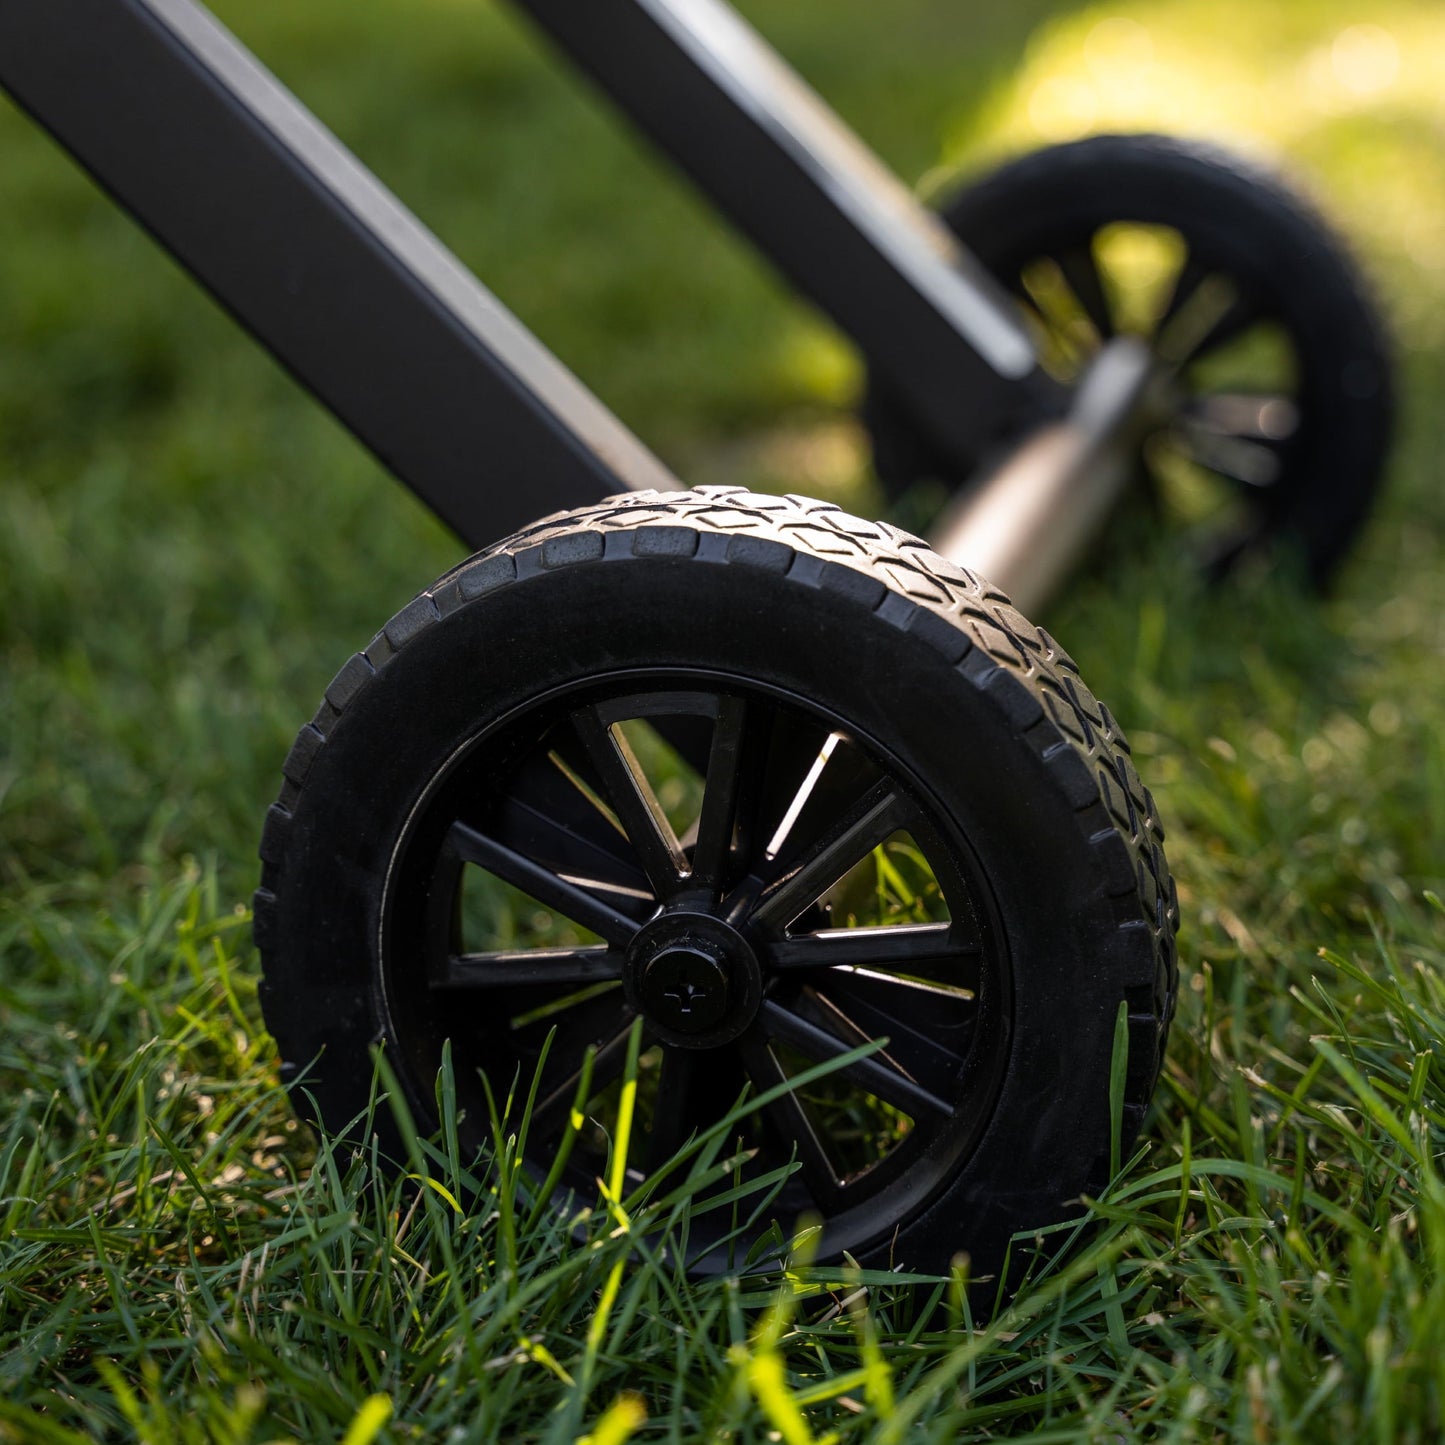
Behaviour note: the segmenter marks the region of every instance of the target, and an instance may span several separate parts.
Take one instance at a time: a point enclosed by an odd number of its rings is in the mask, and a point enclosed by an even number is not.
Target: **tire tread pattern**
[[[1163,851],[1164,833],[1153,798],[1138,777],[1125,737],[1109,710],[1085,686],[1072,659],[1047,632],[1026,621],[1003,593],[972,572],[935,554],[924,541],[884,522],[868,522],[808,497],[755,494],[741,488],[711,487],[676,493],[638,492],[548,517],[462,562],[408,604],[336,674],[315,717],[302,727],[283,768],[283,786],[268,815],[261,844],[262,877],[254,899],[254,933],[264,961],[273,947],[272,923],[285,852],[284,835],[311,766],[339,717],[415,636],[472,600],[541,570],[661,554],[744,568],[763,567],[828,590],[910,632],[954,664],[1034,750],[1072,809],[1118,918],[1113,964],[1124,981],[1130,1031],[1124,1133],[1132,1140],[1156,1083],[1177,994],[1177,897]],[[283,981],[263,977],[262,1003]]]

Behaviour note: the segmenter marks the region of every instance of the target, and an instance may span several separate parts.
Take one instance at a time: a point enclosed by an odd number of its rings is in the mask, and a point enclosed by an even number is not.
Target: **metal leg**
[[[887,375],[936,444],[968,456],[1064,409],[1066,393],[1043,372],[1011,300],[931,212],[923,208],[778,56],[721,0],[514,0],[705,193],[789,279],[859,345],[872,367]]]
[[[364,443],[468,542],[478,546],[543,514],[629,489],[681,485],[281,86],[194,0],[6,0],[0,7],[0,82]],[[1045,376],[1009,299],[720,0],[517,0],[700,182],[712,198],[899,383],[935,438],[967,447],[1043,428],[943,525],[938,546],[1033,603],[1046,593],[1085,544],[1121,484],[1122,442],[1147,388],[1149,361],[1121,341],[1103,355],[1063,421],[1052,422],[1067,394]]]
[[[202,8],[189,0],[5,0],[0,6],[0,83],[351,431],[471,545],[482,545],[546,513],[630,489],[681,485],[412,215]]]

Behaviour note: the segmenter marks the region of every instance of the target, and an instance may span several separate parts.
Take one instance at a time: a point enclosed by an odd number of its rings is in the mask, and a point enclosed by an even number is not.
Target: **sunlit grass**
[[[1014,79],[1000,87],[981,130],[973,114],[949,140],[945,161],[925,182],[930,189],[947,183],[959,161],[977,165],[980,153],[1009,153],[1101,131],[1151,130],[1207,139],[1300,172],[1333,216],[1345,219],[1351,237],[1382,261],[1394,319],[1406,343],[1435,348],[1445,336],[1445,170],[1439,163],[1441,128],[1445,123],[1445,9],[1427,3],[1381,3],[1367,8],[1341,0],[1261,5],[1245,0],[1144,0],[1131,4],[1094,4],[1061,15],[1036,34]]]

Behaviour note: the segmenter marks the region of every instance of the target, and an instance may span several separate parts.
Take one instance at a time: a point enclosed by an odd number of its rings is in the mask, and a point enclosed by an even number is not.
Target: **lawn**
[[[787,1279],[687,1283],[658,1248],[720,1144],[697,1151],[641,1231],[607,1189],[576,1218],[517,1201],[516,1112],[484,1161],[410,1134],[415,1188],[311,1137],[292,1120],[257,1004],[249,915],[260,825],[289,745],[341,662],[420,587],[459,559],[459,547],[11,107],[0,109],[0,1108],[0,1440],[596,1440],[1436,1440],[1445,1428],[1445,1177],[1445,584],[1441,396],[1445,391],[1445,18],[1435,0],[1381,0],[1368,14],[1340,0],[1148,0],[1102,5],[753,0],[743,8],[901,174],[929,197],[998,157],[1097,128],[1176,129],[1279,159],[1350,237],[1392,321],[1400,367],[1401,427],[1387,494],[1331,597],[1320,602],[1267,575],[1205,590],[1144,515],[1124,520],[1045,620],[1122,722],[1166,823],[1184,920],[1181,1000],[1164,1076],[1135,1157],[1010,1304],[940,1281],[932,1315],[887,1281],[811,1267],[804,1233]],[[452,0],[225,0],[216,11],[687,481],[817,493],[869,514],[882,505],[854,414],[859,362],[501,8]]]

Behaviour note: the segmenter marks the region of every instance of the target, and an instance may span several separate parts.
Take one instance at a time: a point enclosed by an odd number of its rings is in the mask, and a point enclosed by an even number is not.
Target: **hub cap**
[[[525,1099],[538,1069],[528,1152],[543,1173],[573,1129],[565,1182],[589,1189],[615,1140],[629,1038],[640,1020],[641,1054],[628,1174],[634,1184],[751,1097],[767,1101],[739,1119],[729,1143],[742,1179],[770,1177],[778,1191],[768,1217],[822,1216],[831,1248],[854,1249],[921,1204],[973,1146],[1003,1074],[1007,1034],[992,1012],[1007,1009],[987,888],[967,847],[949,836],[919,786],[819,706],[734,678],[683,670],[600,679],[536,704],[484,735],[434,783],[401,850],[392,881],[383,992],[418,1088],[431,1088],[448,1040],[463,1115],[481,1132],[489,1115],[481,1074],[501,1098],[516,1080]],[[691,1237],[703,1254],[733,1214],[702,1210]]]
[[[682,1048],[715,1048],[741,1036],[754,1021],[762,996],[762,976],[756,957],[740,933],[715,916],[690,910],[667,911],[639,930],[628,950],[622,981],[628,999],[661,1041]]]

